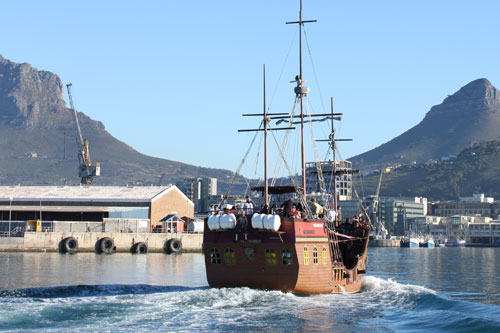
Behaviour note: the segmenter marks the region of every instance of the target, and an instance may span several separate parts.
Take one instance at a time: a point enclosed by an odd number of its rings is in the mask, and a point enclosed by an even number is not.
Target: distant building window
[[[313,262],[314,264],[318,264],[318,250],[315,246],[313,249]]]
[[[309,263],[308,248],[306,247],[304,247],[303,251],[304,265],[308,265]]]
[[[221,256],[219,251],[217,248],[213,248],[210,250],[210,254],[211,264],[221,264]]]
[[[325,247],[323,247],[322,252],[322,264],[327,264],[327,251]]]
[[[283,248],[281,252],[282,258],[282,264],[285,265],[293,265],[293,260],[292,255],[290,250],[286,248]]]
[[[230,265],[235,265],[236,263],[236,257],[235,252],[234,250],[230,248],[226,248],[224,252],[225,264]]]
[[[277,261],[276,254],[274,250],[269,248],[265,250],[265,260],[267,265],[276,265]]]

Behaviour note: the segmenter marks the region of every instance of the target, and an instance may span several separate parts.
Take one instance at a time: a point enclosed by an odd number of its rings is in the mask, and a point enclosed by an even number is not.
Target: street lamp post
[[[11,235],[11,221],[12,207],[12,203],[13,197],[9,197],[10,206],[9,207],[9,226],[8,237],[12,236]]]

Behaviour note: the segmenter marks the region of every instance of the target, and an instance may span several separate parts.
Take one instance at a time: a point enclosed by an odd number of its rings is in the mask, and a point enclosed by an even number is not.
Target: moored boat
[[[429,248],[433,248],[435,247],[435,243],[433,239],[431,238],[426,238],[421,242],[419,243],[419,247]]]
[[[466,246],[466,242],[465,240],[458,237],[450,237],[452,238],[448,238],[445,243],[445,247],[464,247]]]
[[[401,239],[400,247],[411,248],[418,248],[421,241],[419,238],[413,237],[405,237]]]

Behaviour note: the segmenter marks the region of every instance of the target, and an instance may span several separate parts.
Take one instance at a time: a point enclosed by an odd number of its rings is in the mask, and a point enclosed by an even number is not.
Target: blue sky
[[[235,170],[248,147],[253,134],[238,134],[237,129],[258,127],[257,119],[243,118],[240,114],[262,112],[262,64],[267,66],[268,104],[271,112],[290,112],[294,100],[292,80],[298,71],[296,26],[284,25],[285,21],[297,20],[299,0],[205,1],[19,1],[2,2],[0,54],[14,62],[27,62],[37,69],[55,72],[66,83],[73,82],[73,95],[77,109],[104,123],[110,133],[145,154],[202,166]],[[495,85],[500,85],[499,1],[422,0],[416,1],[360,1],[304,0],[304,18],[319,20],[305,27],[316,76],[312,68],[308,48],[304,49],[304,78],[309,80],[311,111],[317,113],[329,110],[330,96],[334,98],[336,112],[344,112],[344,120],[339,129],[340,136],[355,139],[352,143],[342,143],[342,157],[349,157],[369,150],[402,133],[418,123],[429,109],[470,81],[483,77],[487,78]],[[261,161],[249,156],[249,165],[241,171],[250,176],[256,175],[255,166]],[[316,138],[327,138],[329,125],[323,123],[314,129]],[[327,147],[319,146],[319,157],[325,157]],[[311,150],[307,160],[315,159]],[[296,136],[289,141],[296,145]]]

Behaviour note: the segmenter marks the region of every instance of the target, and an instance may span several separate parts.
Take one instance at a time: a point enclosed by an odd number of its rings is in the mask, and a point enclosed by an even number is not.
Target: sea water
[[[370,248],[368,268],[362,292],[355,294],[336,294],[307,296],[281,292],[253,290],[246,288],[214,289],[207,286],[203,254],[164,255],[160,254],[137,255],[127,254],[99,255],[88,253],[65,255],[54,253],[0,253],[0,330],[5,331],[132,331],[256,331],[288,332],[293,331],[386,332],[399,331],[500,332],[500,248],[446,248],[424,249]]]

